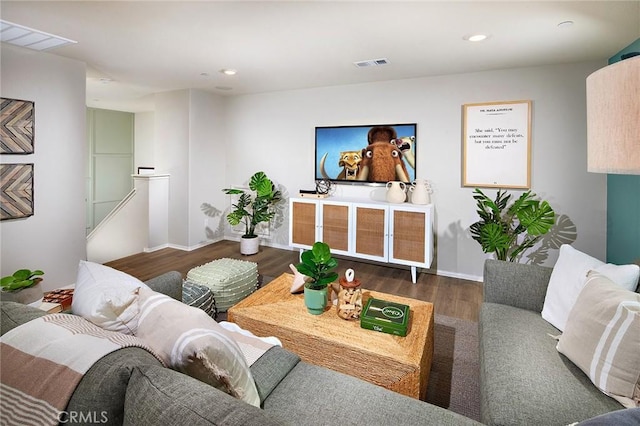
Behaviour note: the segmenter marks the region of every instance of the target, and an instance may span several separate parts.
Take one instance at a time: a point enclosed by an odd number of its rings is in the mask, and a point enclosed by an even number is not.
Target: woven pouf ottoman
[[[213,294],[218,312],[225,312],[232,306],[256,290],[258,281],[257,263],[252,262],[227,258],[223,258],[208,263],[190,270],[187,274],[186,282],[203,285],[209,288]]]
[[[217,311],[214,297],[210,289],[206,286],[189,282],[184,282],[182,289],[182,302],[188,305],[201,309],[214,319],[217,317]]]

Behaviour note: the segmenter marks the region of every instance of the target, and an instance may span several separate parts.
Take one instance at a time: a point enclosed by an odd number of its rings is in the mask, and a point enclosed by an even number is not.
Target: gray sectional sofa
[[[294,354],[279,347],[272,348],[251,366],[251,370],[263,403],[261,409],[251,406],[191,377],[164,367],[150,354],[143,349],[130,347],[115,351],[101,359],[84,375],[72,396],[66,411],[70,413],[96,413],[101,424],[120,425],[154,425],[165,424],[197,426],[202,425],[331,425],[341,424],[362,425],[402,424],[407,425],[474,425],[478,422],[439,407],[404,396],[349,376],[303,362]],[[41,310],[10,302],[2,302],[1,334],[23,323],[44,314]],[[179,273],[169,273],[146,283],[154,289],[180,300],[182,279]],[[70,416],[64,424],[73,424]]]
[[[99,413],[100,424],[149,425],[161,424],[190,425],[376,425],[391,424],[414,425],[478,425],[475,421],[442,408],[401,395],[349,376],[303,362],[294,354],[280,347],[273,347],[250,367],[262,401],[262,409],[251,406],[191,377],[162,366],[154,356],[142,349],[130,347],[112,352],[93,365],[79,383],[67,407],[68,413]],[[623,410],[622,406],[596,389],[582,372],[555,349],[556,341],[549,336],[560,333],[540,316],[551,268],[488,260],[484,272],[484,298],[479,324],[480,349],[481,411],[483,423],[490,425],[568,425],[585,420],[580,426],[625,425],[640,425],[640,409]],[[2,302],[1,334],[31,319],[44,315],[41,310],[10,302]],[[146,283],[154,289],[180,300],[182,279],[179,273],[173,271]]]
[[[557,341],[551,337],[562,333],[540,317],[552,268],[493,260],[487,260],[484,269],[484,302],[481,309],[479,324],[480,358],[481,421],[489,425],[568,425],[616,410],[622,410],[623,406],[597,389],[586,375],[568,359],[556,350]],[[640,425],[640,408],[616,412],[617,420],[610,416],[593,420],[594,424],[621,424]]]

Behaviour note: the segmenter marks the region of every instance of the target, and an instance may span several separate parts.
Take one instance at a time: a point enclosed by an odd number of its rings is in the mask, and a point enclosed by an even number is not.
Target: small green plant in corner
[[[28,288],[38,283],[43,280],[38,276],[44,275],[44,271],[38,270],[32,271],[28,269],[20,269],[10,276],[6,276],[0,279],[0,285],[3,291],[16,291]]]
[[[333,271],[338,265],[337,260],[331,256],[330,248],[328,244],[321,242],[315,242],[310,250],[304,251],[301,255],[301,262],[295,267],[299,272],[311,278],[311,280],[305,283],[305,287],[315,290],[320,290],[325,288],[331,283],[335,281],[338,277],[337,272]]]
[[[230,225],[235,226],[241,223],[244,224],[245,230],[243,237],[257,237],[255,230],[257,225],[263,222],[268,222],[274,217],[276,212],[274,207],[281,199],[281,192],[276,189],[272,181],[268,178],[264,172],[258,171],[250,178],[249,185],[250,192],[241,189],[231,188],[222,189],[226,195],[239,195],[238,201],[232,205],[233,210],[227,215],[227,220]]]
[[[524,251],[534,246],[555,224],[555,213],[548,202],[536,199],[536,194],[529,191],[525,192],[509,206],[511,195],[502,190],[498,190],[495,200],[492,200],[476,187],[473,192],[473,196],[477,204],[477,212],[481,219],[470,226],[471,237],[480,244],[485,253],[495,253],[496,259],[514,262],[522,255]]]

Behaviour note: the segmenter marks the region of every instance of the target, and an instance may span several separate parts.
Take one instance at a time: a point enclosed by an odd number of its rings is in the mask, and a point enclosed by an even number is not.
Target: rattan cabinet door
[[[289,233],[291,246],[299,248],[310,248],[318,238],[318,227],[317,225],[319,204],[314,200],[297,200],[291,199],[290,204],[290,228]]]
[[[388,208],[385,206],[378,206],[367,204],[354,204],[354,246],[354,255],[366,259],[382,261],[386,262],[388,255],[388,220],[387,222]]]
[[[400,207],[391,206],[389,210],[389,262],[394,263],[422,267],[429,267],[431,262],[432,253],[431,234],[432,230],[431,223],[431,207],[416,207],[409,205],[404,205]]]

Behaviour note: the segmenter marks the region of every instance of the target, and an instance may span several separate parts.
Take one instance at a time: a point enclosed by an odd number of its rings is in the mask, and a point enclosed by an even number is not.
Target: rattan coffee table
[[[403,337],[362,329],[358,321],[347,321],[338,317],[335,306],[328,309],[321,315],[312,315],[307,312],[302,295],[290,295],[293,274],[283,274],[229,309],[227,319],[259,336],[277,336],[285,348],[297,354],[303,361],[335,370],[364,380],[411,397],[424,399],[426,393],[433,352],[434,313],[432,304],[421,301],[363,289],[364,302],[371,297],[410,305],[410,321],[407,336]]]

